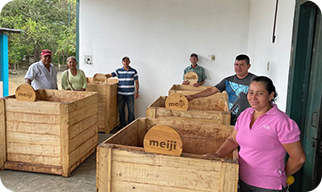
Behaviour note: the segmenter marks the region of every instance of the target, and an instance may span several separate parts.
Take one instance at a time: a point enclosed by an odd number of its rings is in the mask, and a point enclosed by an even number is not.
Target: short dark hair
[[[129,57],[126,56],[122,58],[122,61],[129,60],[130,61]]]
[[[242,61],[240,60],[245,60],[247,64],[250,64],[250,59],[247,55],[243,54],[241,54],[237,56],[235,60]]]
[[[196,53],[192,53],[190,56],[190,57],[194,57],[198,58],[198,55]]]
[[[270,95],[273,91],[274,94],[273,99],[270,101],[273,103],[275,102],[278,95],[271,79],[265,76],[257,76],[253,78],[251,82],[262,82],[264,84],[265,88],[268,92]]]

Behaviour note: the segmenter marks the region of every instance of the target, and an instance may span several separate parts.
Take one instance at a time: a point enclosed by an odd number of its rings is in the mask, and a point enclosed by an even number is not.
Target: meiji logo
[[[29,92],[25,93],[18,93],[18,96],[30,98],[32,97],[32,93],[27,93]]]
[[[150,140],[149,145],[151,146],[165,148],[169,150],[170,151],[172,151],[172,149],[176,150],[176,141],[168,140],[167,141],[167,142],[162,141],[160,142],[156,140]]]
[[[267,125],[263,125],[264,128],[268,130],[270,130],[270,127]]]
[[[178,101],[180,102],[169,103],[169,106],[172,107],[176,106],[177,107],[184,107],[185,105],[184,101],[182,100]]]

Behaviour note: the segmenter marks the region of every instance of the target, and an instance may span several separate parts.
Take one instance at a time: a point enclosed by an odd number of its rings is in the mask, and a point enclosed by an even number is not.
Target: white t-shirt
[[[44,66],[41,60],[40,61],[32,64],[29,68],[25,76],[25,80],[26,78],[31,80],[31,85],[35,90],[40,89],[57,89],[57,72],[53,64],[50,64],[50,71]]]

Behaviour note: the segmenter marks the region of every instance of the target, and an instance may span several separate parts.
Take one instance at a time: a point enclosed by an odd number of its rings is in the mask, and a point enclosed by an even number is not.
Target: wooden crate
[[[168,92],[168,96],[169,95],[173,93],[181,93],[185,95],[189,95],[197,93],[213,86],[203,86],[195,87],[188,85],[184,85],[174,84],[170,89]],[[214,98],[215,99],[222,98],[222,97],[226,99],[227,101],[228,97],[228,96],[226,92],[225,91],[222,93],[218,93],[213,95],[207,96],[209,97],[199,98],[202,99],[206,99],[204,98],[210,99]]]
[[[97,155],[96,187],[99,192],[113,191],[113,192],[138,191],[142,192],[159,191],[184,192],[207,191],[236,192],[238,179],[238,161],[231,155],[225,159],[212,159],[202,156],[205,153],[215,152],[232,132],[233,128],[206,120],[188,119],[183,118],[169,119],[160,119],[138,118],[113,136],[98,146]],[[152,154],[144,152],[143,143],[144,137],[148,130],[156,125],[168,125],[175,129],[181,136],[183,143],[183,152],[180,157],[156,154]]]
[[[118,79],[110,79],[112,78],[107,79],[107,83],[98,84],[94,83],[92,78],[87,78],[88,83],[87,90],[87,91],[98,92],[99,94],[99,132],[103,132],[108,133],[117,126],[119,125],[119,116],[117,102],[117,95]]]
[[[150,105],[146,108],[146,118],[156,118],[163,117],[167,118],[172,117],[183,117],[190,118],[205,119],[212,120],[215,122],[227,125],[229,125],[230,121],[231,115],[229,111],[227,102],[224,98],[218,99],[195,99],[189,102],[189,107],[188,111],[170,110],[165,107],[165,101],[167,98],[167,96],[161,96],[155,101]],[[216,94],[221,94],[220,92]]]
[[[42,90],[38,92],[41,99],[34,102],[16,100],[14,96],[10,96],[5,98],[0,98],[0,169],[8,169],[61,175],[67,178],[70,173],[88,157],[94,152],[98,143],[98,94],[94,92],[80,92],[49,90]]]

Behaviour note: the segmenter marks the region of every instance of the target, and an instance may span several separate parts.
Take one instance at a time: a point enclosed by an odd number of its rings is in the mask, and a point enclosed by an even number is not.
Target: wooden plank
[[[70,126],[80,122],[81,121],[85,118],[87,118],[95,114],[99,115],[98,114],[98,109],[97,100],[96,102],[87,104],[87,107],[82,108],[76,111],[74,111],[68,114],[69,118],[68,124],[70,125]]]
[[[82,98],[78,100],[68,104],[68,112],[70,113],[76,111],[77,111],[84,108],[88,108],[88,105],[90,105],[94,103],[96,103],[97,106],[98,98],[98,94],[91,92],[91,95],[84,98]]]
[[[50,166],[38,164],[30,164],[26,163],[16,162],[7,161],[5,164],[5,169],[17,170],[22,171],[32,172],[56,174],[57,175],[61,175],[62,173],[61,167],[59,166]]]
[[[162,191],[171,192],[196,192],[195,190],[186,189],[182,187],[180,188],[171,187],[158,185],[152,185],[144,183],[139,183],[124,181],[118,181],[112,183],[112,187],[113,189],[117,189],[120,191],[132,191],[149,192],[153,191],[154,192]],[[210,191],[208,190],[201,190],[197,192],[208,192]],[[104,190],[100,190],[98,191],[102,191]]]
[[[163,117],[161,118],[176,117],[192,118],[201,119],[205,119],[212,120],[212,121],[226,125],[230,125],[230,113],[228,112],[214,111],[205,111],[199,110],[201,111],[196,110],[182,111],[173,110],[169,110],[165,108],[157,107],[158,108],[153,107],[151,108],[147,108],[146,110],[146,114],[147,118],[158,118]]]
[[[173,93],[181,93],[185,95],[189,95],[197,93],[202,91],[206,89],[212,87],[210,86],[203,86],[195,87],[187,85],[173,85],[168,92],[168,96],[169,95]],[[216,93],[216,94],[208,96],[209,97],[200,98],[202,99],[211,98],[218,99],[218,95],[220,97],[222,97],[222,93]],[[227,101],[227,97],[225,95],[226,99]]]
[[[109,161],[109,152],[111,149],[109,148],[113,146],[103,147],[99,147],[103,145],[102,143],[97,149],[96,162],[96,191],[99,192],[107,192],[108,190],[108,176],[107,172],[111,170],[107,168],[109,167],[107,166],[111,165],[111,161]]]
[[[60,116],[58,115],[50,115],[42,114],[26,113],[20,112],[22,113],[14,112],[6,112],[6,121],[11,121],[15,122],[19,121],[20,122],[24,122],[46,124],[53,124],[51,125],[59,124],[59,120]]]
[[[0,169],[2,169],[4,168],[4,164],[7,158],[6,155],[6,147],[7,149],[6,142],[6,132],[5,109],[5,100],[1,98],[0,99]]]
[[[84,153],[86,153],[96,147],[98,143],[98,135],[94,135],[94,136],[90,138],[90,139],[85,142],[80,146],[70,153],[69,154],[69,165],[73,165],[76,162],[82,157]]]
[[[224,165],[223,163],[222,174],[221,172],[222,180],[222,184],[223,184],[222,188],[223,190],[221,191],[237,191],[236,189],[238,185],[238,181],[239,167],[237,166],[231,166],[231,164],[229,164],[225,163]]]
[[[36,143],[30,144],[22,143],[14,142],[16,143],[7,142],[7,153],[14,153],[25,154],[38,155],[57,156],[60,152],[60,148],[59,143],[48,145],[40,145]]]
[[[113,165],[112,162],[112,148],[108,148],[108,153],[107,155],[108,159],[107,157],[108,162],[107,173],[107,186],[108,192],[111,192],[112,190],[112,165]]]
[[[96,135],[97,137],[98,135],[98,131],[97,124],[92,125],[94,126],[89,127],[82,132],[78,134],[78,135],[74,137],[69,140],[69,147],[68,151],[69,153],[79,147],[89,139]]]
[[[79,160],[74,163],[74,164],[69,167],[69,173],[70,173],[75,169],[84,161],[92,154],[95,152],[96,148],[92,148],[91,150],[83,154],[83,156],[79,158]]]
[[[209,153],[215,153],[220,147],[223,143],[224,143],[225,139],[211,139],[193,138],[182,138],[184,149],[183,147],[183,152],[186,153],[193,154],[197,154],[201,155]],[[233,154],[229,154],[225,159],[230,158],[228,159],[233,159]]]
[[[27,102],[23,101],[19,101],[15,99],[7,99],[6,102],[6,111],[9,112],[22,112],[27,113],[44,114],[48,115],[52,114],[55,115],[59,115],[59,103],[48,102],[46,101]]]
[[[213,121],[209,120],[192,119],[176,117],[177,118],[168,118],[150,119],[146,119],[146,123],[147,129],[149,129],[154,126],[157,125],[167,125],[176,129],[182,137],[201,138],[211,138],[215,139],[220,138],[226,138],[227,134],[228,134],[232,131],[232,127],[231,126],[214,123]]]
[[[68,153],[69,145],[69,137],[70,139],[68,128],[69,119],[68,108],[68,104],[61,104],[60,107],[60,115],[61,113],[60,120],[60,133],[61,131],[60,138],[60,153],[62,169],[61,168],[63,177],[68,177],[69,175],[69,171],[68,173],[69,167],[69,160],[70,158]]]
[[[85,118],[81,121],[71,126],[69,126],[69,139],[75,138],[74,137],[81,133],[85,130],[97,124],[98,120],[98,118],[97,114],[92,114],[94,115],[87,117],[89,118]]]
[[[25,122],[11,121],[7,121],[7,131],[10,132],[30,133],[40,134],[51,135],[60,135],[60,128],[59,124],[48,124],[40,123],[36,124],[36,123]]]
[[[109,143],[125,145],[130,145],[132,146],[134,142],[136,144],[133,146],[138,146],[138,132],[137,127],[138,129],[137,123],[138,125],[138,120],[136,120],[129,124],[133,126],[127,126],[116,134],[115,134],[111,137],[108,140]],[[124,139],[125,138],[127,139]]]
[[[13,132],[9,132],[8,130],[7,135],[7,142],[10,143],[19,143],[29,145],[35,144],[40,145],[42,145],[47,146],[45,145],[53,146],[58,145],[56,144],[60,142],[60,136],[58,135],[39,134],[25,133]]]
[[[7,155],[7,159],[8,161],[17,162],[21,162],[22,159],[24,163],[37,164],[49,165],[54,166],[61,166],[60,157],[60,155],[54,156],[38,155],[24,154],[10,153]]]

